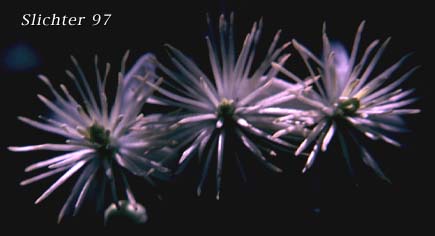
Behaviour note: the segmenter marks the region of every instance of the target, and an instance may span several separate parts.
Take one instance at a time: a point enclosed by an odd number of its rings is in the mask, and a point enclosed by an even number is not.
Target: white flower
[[[257,68],[253,71],[252,66],[255,60],[255,53],[262,27],[262,21],[254,24],[250,33],[246,36],[240,53],[237,57],[234,43],[233,22],[233,14],[228,23],[222,14],[219,24],[219,47],[214,43],[213,39],[206,37],[211,67],[212,77],[208,76],[190,59],[178,50],[168,45],[170,56],[177,70],[172,70],[159,63],[158,67],[168,76],[160,88],[155,87],[157,96],[153,98],[156,103],[178,108],[177,112],[168,115],[165,119],[174,121],[172,139],[179,140],[183,152],[179,160],[178,172],[181,172],[192,157],[198,156],[202,164],[202,172],[197,190],[199,196],[213,159],[216,161],[216,196],[219,200],[224,156],[231,155],[240,165],[240,157],[229,147],[239,146],[251,152],[253,157],[272,170],[277,171],[282,171],[269,162],[265,156],[274,155],[277,148],[295,147],[280,139],[274,138],[270,134],[284,127],[272,122],[284,113],[285,109],[281,109],[278,105],[294,99],[290,91],[298,89],[292,85],[275,78],[277,71],[271,68],[271,62],[277,60],[282,64],[290,55],[281,55],[289,43],[277,48],[280,32],[278,31],[269,48],[266,55]]]
[[[351,131],[355,129],[361,132],[370,139],[381,140],[399,147],[400,144],[388,135],[392,133],[404,131],[401,115],[417,113],[421,110],[403,108],[416,99],[408,97],[414,90],[404,90],[397,87],[413,73],[416,68],[412,69],[396,80],[391,79],[393,74],[405,60],[406,56],[376,76],[372,76],[373,71],[389,41],[389,38],[378,48],[375,54],[371,56],[379,41],[375,39],[367,48],[361,58],[357,61],[361,34],[364,25],[364,21],[358,28],[351,53],[350,58],[341,44],[333,44],[329,41],[324,28],[323,33],[323,58],[319,59],[306,48],[294,40],[293,45],[300,54],[308,69],[310,78],[315,78],[315,88],[307,87],[296,95],[298,100],[310,106],[313,111],[317,111],[317,115],[312,117],[316,120],[316,124],[310,133],[297,149],[295,154],[299,155],[313,144],[313,148],[310,153],[303,171],[304,172],[311,167],[319,150],[325,151],[332,138],[337,135],[344,155],[349,165],[349,152],[343,134],[348,132],[352,139],[359,147],[364,163],[371,167],[381,178],[388,180],[374,160],[358,138]],[[301,81],[301,79],[275,62],[273,66],[296,81]],[[273,135],[277,137],[287,133],[283,130]],[[313,61],[318,72],[312,66]]]
[[[21,182],[21,186],[33,183],[56,174],[65,173],[34,202],[38,203],[45,199],[77,172],[82,170],[74,186],[59,215],[59,221],[69,212],[77,213],[90,189],[90,185],[96,185],[102,191],[98,193],[100,203],[104,198],[105,187],[109,182],[112,193],[113,201],[118,204],[117,184],[123,183],[123,187],[130,204],[140,206],[136,202],[126,178],[125,171],[141,176],[153,183],[149,175],[156,171],[160,174],[168,172],[167,168],[163,167],[158,159],[161,154],[152,150],[165,142],[159,139],[152,125],[146,125],[150,121],[154,121],[159,118],[154,116],[146,117],[140,114],[143,104],[153,91],[143,82],[147,80],[154,82],[155,75],[152,63],[153,57],[150,53],[142,57],[128,74],[124,76],[125,64],[128,53],[123,60],[121,71],[118,75],[118,85],[113,105],[109,110],[105,88],[109,73],[110,65],[106,64],[105,74],[101,75],[98,66],[98,58],[95,57],[96,80],[97,84],[96,97],[92,92],[91,88],[75,58],[71,58],[78,72],[78,76],[67,70],[66,72],[75,84],[82,102],[72,96],[65,86],[61,85],[62,94],[57,91],[47,77],[40,74],[39,78],[47,85],[55,99],[54,103],[42,95],[37,96],[52,112],[53,116],[49,118],[40,117],[42,121],[33,120],[23,117],[18,117],[22,122],[44,131],[62,136],[67,139],[65,143],[59,144],[51,143],[19,147],[9,147],[10,151],[23,152],[40,150],[61,151],[66,153],[28,166],[24,171],[28,172],[48,167],[47,171]],[[115,183],[115,176],[120,180]]]

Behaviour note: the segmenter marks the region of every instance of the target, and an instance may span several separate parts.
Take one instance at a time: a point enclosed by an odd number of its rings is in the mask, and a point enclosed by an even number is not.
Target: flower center
[[[110,131],[106,129],[98,124],[94,123],[96,124],[94,124],[88,128],[86,136],[89,141],[94,144],[98,146],[97,150],[100,155],[105,158],[110,158],[113,156],[115,149],[111,142],[110,135]]]
[[[223,98],[217,108],[218,117],[221,118],[225,119],[223,120],[232,119],[235,112],[234,100]]]
[[[350,98],[344,97],[346,98],[340,98],[338,103],[336,105],[336,109],[335,114],[339,116],[351,116],[355,115],[355,114],[360,107],[360,103],[358,99],[356,98]]]

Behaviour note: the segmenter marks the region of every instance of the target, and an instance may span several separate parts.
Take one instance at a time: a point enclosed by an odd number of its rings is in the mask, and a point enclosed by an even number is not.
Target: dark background
[[[248,163],[248,183],[243,184],[236,172],[224,173],[223,192],[221,201],[215,201],[213,190],[198,198],[195,194],[196,176],[195,168],[189,168],[187,173],[171,183],[162,183],[158,189],[163,194],[163,200],[158,200],[143,180],[133,180],[133,188],[139,189],[137,197],[148,209],[151,221],[135,230],[145,233],[164,233],[174,230],[180,233],[246,230],[251,231],[264,230],[290,233],[298,229],[310,231],[327,229],[340,230],[349,227],[351,233],[366,230],[375,232],[380,229],[391,231],[406,229],[418,232],[430,223],[433,206],[429,192],[433,187],[432,161],[433,156],[431,148],[433,129],[431,113],[433,69],[433,16],[428,5],[415,1],[405,3],[383,4],[378,1],[369,2],[341,3],[330,1],[319,3],[308,1],[268,1],[255,2],[205,1],[198,3],[186,1],[144,1],[140,4],[121,1],[114,3],[67,2],[63,6],[22,3],[17,1],[0,9],[1,111],[0,200],[3,219],[0,224],[18,230],[58,230],[63,233],[65,228],[84,230],[79,225],[103,230],[101,215],[95,216],[92,203],[87,204],[85,211],[57,226],[56,219],[73,181],[69,182],[40,205],[33,205],[34,201],[55,179],[24,187],[18,185],[27,176],[23,171],[26,165],[50,156],[47,152],[15,153],[8,152],[6,146],[32,144],[61,140],[22,124],[15,117],[19,115],[35,118],[47,111],[35,96],[39,93],[50,94],[36,76],[42,72],[57,84],[64,83],[71,86],[64,73],[65,68],[72,69],[69,54],[75,55],[89,74],[94,53],[112,63],[116,70],[122,56],[127,49],[131,49],[130,66],[143,52],[153,52],[160,58],[166,58],[164,43],[170,43],[193,57],[203,68],[209,66],[204,37],[208,30],[205,18],[207,11],[216,24],[219,13],[234,11],[238,46],[254,21],[263,16],[264,24],[260,54],[278,29],[283,29],[281,43],[295,38],[316,52],[320,52],[322,23],[326,21],[330,38],[339,39],[350,48],[357,27],[362,20],[367,21],[361,44],[366,47],[372,40],[393,37],[378,68],[385,68],[406,53],[415,52],[401,69],[402,73],[416,64],[423,66],[402,86],[417,89],[416,95],[421,99],[413,106],[423,109],[422,113],[406,119],[411,132],[401,135],[399,139],[404,145],[400,150],[383,143],[368,143],[371,151],[392,180],[392,184],[386,184],[373,175],[354,154],[357,177],[353,179],[348,176],[342,157],[338,150],[331,148],[328,154],[319,156],[319,161],[308,175],[300,175],[302,161],[283,156],[274,162],[284,167],[285,173],[280,175],[270,173]],[[88,17],[95,13],[112,13],[108,26],[56,27],[20,27],[21,16],[26,13],[63,14]],[[304,71],[299,57],[293,56],[288,64],[298,72]],[[28,63],[9,64],[18,55]]]

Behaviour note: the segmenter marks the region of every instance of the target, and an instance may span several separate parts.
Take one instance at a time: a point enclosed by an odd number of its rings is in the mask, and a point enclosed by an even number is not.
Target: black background
[[[393,183],[387,184],[376,178],[354,155],[357,177],[353,180],[348,176],[340,153],[332,147],[328,155],[319,155],[319,162],[307,176],[299,173],[303,161],[284,156],[275,161],[286,171],[280,175],[272,174],[252,165],[248,182],[243,185],[236,173],[225,174],[222,200],[216,202],[212,190],[199,198],[195,196],[196,173],[193,166],[187,173],[171,183],[162,183],[158,189],[163,194],[163,200],[158,200],[146,186],[145,182],[134,180],[134,188],[145,188],[138,191],[138,198],[147,207],[150,217],[148,224],[132,229],[136,233],[164,233],[172,231],[182,233],[223,231],[230,233],[234,230],[253,231],[264,229],[271,233],[277,231],[288,233],[298,230],[349,229],[351,233],[366,230],[375,231],[385,228],[388,232],[405,229],[421,230],[431,222],[432,205],[430,191],[433,187],[432,160],[433,156],[431,148],[433,128],[429,105],[433,98],[432,86],[433,74],[433,16],[428,5],[417,2],[382,4],[378,1],[369,2],[341,3],[334,1],[319,3],[308,1],[268,1],[251,2],[207,1],[197,3],[186,1],[144,1],[140,4],[121,1],[115,3],[66,2],[63,6],[21,3],[17,1],[7,7],[3,6],[0,11],[1,26],[0,51],[4,51],[18,43],[28,45],[34,49],[39,59],[39,65],[28,71],[14,71],[1,64],[1,114],[0,197],[2,220],[0,224],[16,230],[36,229],[46,231],[72,229],[86,230],[78,225],[113,233],[102,227],[101,216],[93,216],[93,206],[90,202],[81,214],[57,226],[56,221],[57,215],[68,193],[72,181],[39,205],[33,205],[33,201],[48,187],[52,180],[21,188],[18,183],[27,176],[22,170],[29,164],[47,157],[50,153],[41,152],[25,153],[14,153],[7,151],[6,146],[42,143],[58,139],[20,123],[15,116],[22,115],[34,118],[47,111],[35,96],[39,93],[48,94],[47,88],[35,77],[42,72],[57,83],[71,85],[64,74],[66,68],[73,68],[68,55],[74,54],[89,73],[93,55],[98,54],[103,60],[111,62],[117,70],[120,59],[127,49],[131,50],[130,64],[144,52],[153,52],[160,58],[166,58],[164,43],[170,43],[193,57],[203,67],[208,67],[206,46],[204,38],[208,29],[205,18],[207,11],[216,23],[220,12],[235,12],[235,24],[239,46],[253,21],[264,18],[263,48],[271,40],[276,30],[283,29],[282,43],[295,38],[318,53],[320,49],[322,23],[326,21],[330,37],[351,45],[357,27],[362,20],[367,20],[362,42],[365,47],[374,39],[393,38],[380,64],[380,69],[385,68],[406,53],[415,52],[403,67],[401,73],[415,65],[423,66],[403,86],[417,89],[416,95],[421,99],[413,106],[423,109],[422,113],[406,119],[411,132],[401,135],[399,139],[404,145],[400,150],[383,143],[370,143],[370,150],[381,164]],[[20,27],[21,16],[26,13],[63,14],[88,17],[95,13],[112,13],[108,26],[56,27]],[[287,65],[299,72],[304,71],[299,57],[293,56]],[[359,187],[355,187],[354,181],[359,182]]]

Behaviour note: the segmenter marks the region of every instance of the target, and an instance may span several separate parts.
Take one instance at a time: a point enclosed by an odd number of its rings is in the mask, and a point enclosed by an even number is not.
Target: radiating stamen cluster
[[[272,122],[282,113],[279,106],[296,98],[288,92],[295,88],[290,84],[276,78],[277,71],[270,66],[275,59],[283,64],[289,55],[281,55],[283,51],[290,43],[277,47],[280,31],[276,35],[267,52],[265,57],[257,69],[252,70],[257,45],[262,28],[262,21],[254,24],[250,33],[246,36],[241,52],[237,56],[234,44],[233,19],[232,14],[229,23],[221,15],[219,27],[219,47],[213,39],[206,37],[212,71],[212,77],[207,76],[193,61],[172,46],[168,46],[172,61],[177,70],[173,71],[159,62],[159,68],[167,75],[161,87],[155,87],[157,94],[153,99],[159,104],[177,108],[178,112],[167,117],[174,121],[172,138],[180,141],[179,147],[183,152],[180,158],[178,172],[181,172],[192,157],[198,155],[204,165],[197,191],[200,195],[212,158],[216,156],[217,169],[216,174],[217,198],[219,198],[222,170],[224,155],[232,155],[240,162],[237,152],[229,153],[228,146],[240,145],[252,153],[253,157],[269,168],[276,171],[281,170],[267,161],[265,155],[273,154],[276,147],[285,147],[290,148],[295,147],[279,138],[272,137],[270,134],[282,128],[281,124]],[[228,142],[229,135],[234,136],[239,143]]]
[[[41,100],[54,114],[51,118],[42,118],[43,122],[20,117],[20,120],[36,128],[65,137],[67,140],[65,144],[44,144],[22,147],[9,147],[13,151],[30,151],[39,150],[62,151],[67,153],[33,164],[26,168],[26,172],[48,167],[48,171],[21,182],[23,186],[60,173],[65,172],[56,182],[37,199],[37,204],[46,198],[78,171],[82,171],[59,215],[59,221],[69,212],[77,213],[90,189],[91,184],[97,186],[101,191],[97,193],[99,202],[104,201],[105,186],[109,182],[113,200],[117,206],[118,200],[117,185],[115,181],[115,176],[119,177],[122,181],[129,206],[136,206],[140,208],[133,195],[126,178],[126,171],[144,178],[151,182],[150,173],[159,176],[170,171],[160,163],[163,159],[158,160],[165,154],[153,150],[166,144],[164,140],[159,138],[159,127],[148,123],[151,118],[144,117],[140,112],[144,103],[152,92],[145,82],[154,83],[155,77],[151,64],[154,60],[149,54],[141,58],[129,73],[124,77],[126,54],[118,78],[118,86],[112,109],[108,110],[108,104],[105,89],[110,67],[108,63],[103,78],[98,69],[98,59],[95,57],[95,65],[97,81],[97,97],[93,94],[90,86],[76,60],[72,58],[78,72],[78,77],[68,70],[67,73],[74,83],[82,99],[82,103],[78,102],[69,92],[65,86],[61,85],[63,95],[57,92],[51,82],[44,75],[39,78],[47,85],[55,98],[55,103],[41,95],[37,95]]]
[[[418,113],[419,109],[408,109],[402,108],[414,102],[415,98],[406,98],[414,91],[397,88],[403,81],[409,77],[416,68],[412,69],[396,80],[389,82],[393,74],[408,56],[404,57],[381,73],[374,77],[370,77],[390,39],[384,42],[369,61],[372,52],[380,41],[376,40],[370,44],[358,62],[357,57],[361,34],[364,23],[362,23],[357,32],[350,57],[348,57],[346,50],[339,44],[332,44],[323,30],[323,60],[318,58],[306,48],[294,40],[293,45],[300,54],[310,73],[309,78],[313,78],[315,87],[307,87],[302,91],[295,93],[299,101],[311,107],[306,109],[318,114],[310,116],[315,120],[315,124],[301,123],[306,127],[314,127],[297,149],[295,154],[299,155],[311,145],[313,146],[303,171],[311,167],[319,150],[326,151],[328,145],[334,136],[337,135],[345,158],[349,165],[349,156],[347,144],[344,137],[348,134],[359,149],[364,163],[373,169],[381,178],[388,180],[382,172],[380,168],[365,148],[352,132],[353,128],[360,131],[367,137],[373,140],[382,140],[391,144],[399,146],[398,142],[388,136],[393,133],[404,131],[401,115]],[[301,83],[301,79],[275,62],[273,66],[297,82]],[[292,111],[286,116],[276,121],[290,123],[296,118],[293,114],[301,111]],[[287,133],[288,128],[277,132],[274,136],[278,137]],[[317,75],[312,65],[313,61],[319,72]]]

